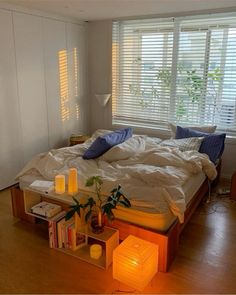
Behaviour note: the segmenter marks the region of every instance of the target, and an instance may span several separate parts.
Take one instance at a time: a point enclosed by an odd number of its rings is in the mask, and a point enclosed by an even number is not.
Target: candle
[[[99,259],[102,255],[102,246],[98,244],[94,244],[90,246],[90,257],[94,259]]]
[[[68,193],[71,195],[73,195],[77,193],[78,191],[78,186],[77,173],[77,169],[75,168],[71,168],[69,169],[68,186]]]
[[[55,192],[58,194],[63,194],[65,191],[65,176],[63,175],[56,175],[55,178]]]
[[[101,227],[102,225],[102,214],[100,208],[98,211],[98,226]]]

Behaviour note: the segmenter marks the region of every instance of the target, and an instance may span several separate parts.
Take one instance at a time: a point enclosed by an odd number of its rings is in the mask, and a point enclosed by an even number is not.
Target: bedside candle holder
[[[65,176],[63,175],[56,175],[55,178],[55,193],[60,194],[66,193],[65,192]]]

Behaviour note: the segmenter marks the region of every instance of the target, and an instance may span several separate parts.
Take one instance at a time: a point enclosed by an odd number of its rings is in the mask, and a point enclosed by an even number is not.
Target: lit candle
[[[102,225],[102,214],[100,208],[98,211],[98,226],[101,227]]]
[[[78,186],[77,173],[77,169],[75,168],[71,168],[69,169],[68,186],[68,193],[71,195],[73,195],[77,193],[78,191]]]
[[[65,191],[65,176],[63,175],[56,175],[55,178],[55,192],[58,194],[63,194]]]
[[[102,246],[98,244],[94,244],[90,246],[90,257],[94,259],[99,259],[102,255]]]

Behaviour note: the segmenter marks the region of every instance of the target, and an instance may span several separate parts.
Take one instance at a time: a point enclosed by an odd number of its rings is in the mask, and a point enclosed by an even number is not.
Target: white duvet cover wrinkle
[[[51,151],[34,157],[24,168],[18,176],[26,174],[35,173],[35,170],[46,179],[54,180],[55,175],[60,174],[68,175],[68,169],[71,167],[77,167],[78,171],[79,188],[89,191],[94,189],[85,187],[85,183],[88,178],[95,175],[100,175],[103,179],[103,193],[108,194],[116,185],[121,184],[124,193],[130,200],[133,208],[147,212],[157,212],[164,213],[170,210],[177,216],[182,223],[183,217],[186,206],[184,193],[182,187],[191,176],[198,173],[203,170],[210,180],[216,177],[216,168],[206,155],[193,151],[182,152],[176,148],[161,146],[158,144],[153,144],[154,141],[149,138],[135,136],[134,139],[120,145],[113,149],[114,153],[110,150],[107,156],[103,156],[94,160],[83,160],[82,156],[85,150],[91,143],[94,139],[94,137],[83,144]],[[133,148],[135,151],[140,143],[139,153],[133,152]]]

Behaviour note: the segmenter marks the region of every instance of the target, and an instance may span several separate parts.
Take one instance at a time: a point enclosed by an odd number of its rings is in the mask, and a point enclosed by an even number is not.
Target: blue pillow
[[[177,126],[176,135],[176,139],[186,138],[193,137],[204,137],[204,138],[200,147],[199,150],[200,153],[204,153],[208,155],[210,159],[213,163],[216,163],[217,159],[219,159],[223,153],[226,134],[225,133],[221,134],[211,134],[198,131],[188,128],[183,128],[179,126]]]
[[[124,128],[126,129],[122,129],[97,137],[96,139],[91,145],[85,152],[83,156],[83,159],[93,159],[98,157],[105,153],[107,151],[114,146],[119,144],[132,137],[132,129],[130,128]]]

